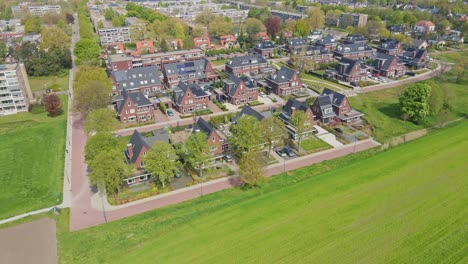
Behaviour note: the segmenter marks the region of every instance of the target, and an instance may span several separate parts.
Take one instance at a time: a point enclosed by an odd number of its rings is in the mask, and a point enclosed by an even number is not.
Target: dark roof
[[[380,70],[388,70],[391,64],[397,57],[393,55],[390,55],[381,53],[377,53],[375,60],[372,63],[372,67],[373,67]]]
[[[289,82],[294,75],[295,74],[295,70],[292,69],[284,66],[282,66],[278,71],[266,77],[266,79],[267,79],[275,83],[282,83]]]
[[[246,76],[236,77],[238,76],[234,75],[231,74],[225,81],[226,84],[229,85],[230,89],[229,90],[229,94],[230,96],[234,96],[241,82],[243,82],[246,87],[249,90],[258,88],[254,80]]]
[[[395,33],[401,33],[405,31],[405,26],[403,25],[396,25],[389,27],[389,31]]]
[[[156,66],[147,66],[145,67],[140,67],[126,70],[116,71],[111,73],[113,77],[117,84],[117,89],[119,90],[128,89],[126,90],[138,89],[138,88],[150,85],[161,85],[160,78],[160,72]]]
[[[350,44],[355,43],[364,43],[368,40],[363,36],[358,34],[350,34],[352,35],[348,35],[344,40],[344,43]]]
[[[255,45],[255,49],[263,50],[266,49],[273,49],[275,48],[275,44],[271,41],[263,41],[260,43]]]
[[[261,113],[255,110],[249,106],[248,105],[244,105],[241,111],[235,118],[236,119],[237,119],[246,115],[252,116],[253,117],[260,121],[271,116],[271,112],[270,111],[266,111]]]
[[[134,132],[129,142],[132,146],[133,151],[134,155],[131,159],[129,158],[127,150],[125,151],[128,164],[129,163],[135,163],[138,158],[138,155],[143,147],[144,145],[147,149],[151,149],[155,142],[158,141],[163,141],[167,143],[169,143],[169,137],[166,131],[162,129],[161,130],[157,130],[153,131],[153,136],[151,137],[144,137],[136,130],[134,130]]]
[[[337,71],[341,74],[347,75],[351,75],[352,70],[356,64],[360,64],[358,65],[362,68],[366,68],[365,64],[363,62],[349,58],[343,57],[340,61],[336,67]],[[344,65],[345,67],[344,71],[342,72],[339,71],[341,65]]]
[[[307,39],[305,38],[295,38],[293,39],[288,40],[288,46],[293,47],[301,47],[309,44],[307,44]]]
[[[374,50],[368,45],[363,43],[355,43],[353,44],[342,44],[337,46],[337,51],[340,52],[357,52],[366,51],[370,51]]]
[[[321,96],[329,96],[331,104],[335,106],[340,106],[344,99],[346,99],[346,96],[342,94],[332,90],[325,88],[322,93]]]
[[[232,67],[243,67],[248,65],[267,64],[267,63],[266,59],[259,55],[248,55],[244,56],[236,57],[230,59],[226,64],[227,66]]]
[[[317,100],[319,104],[322,118],[326,118],[330,117],[335,116],[335,114],[333,110],[330,96],[326,95],[322,95],[318,97],[317,97],[316,101]],[[329,109],[330,110],[329,113],[325,114],[325,109]]]
[[[164,72],[166,76],[179,76],[183,80],[188,78],[189,74],[195,74],[196,77],[200,79],[205,78],[205,70],[208,63],[207,59],[198,59],[200,60],[186,61],[185,62],[169,63],[164,65]]]
[[[182,99],[184,94],[188,91],[186,90],[190,90],[193,95],[195,95],[195,97],[200,97],[208,95],[199,85],[194,83],[192,84],[186,84],[182,82],[179,82],[178,86],[177,86],[179,90],[175,90],[176,96],[176,104],[179,105],[180,105]]]
[[[293,98],[289,98],[287,102],[283,108],[283,113],[285,113],[289,116],[293,107],[297,110],[302,111],[307,111],[308,107],[306,103],[298,101],[297,99]]]
[[[380,49],[384,50],[388,50],[399,49],[399,44],[401,43],[397,40],[393,39],[389,39],[381,43],[378,47]]]
[[[120,114],[123,109],[123,105],[129,97],[131,101],[132,100],[136,107],[141,106],[143,106],[152,105],[151,101],[147,98],[140,92],[134,92],[130,93],[125,89],[123,89],[121,93],[123,100],[117,101],[117,109],[119,113]]]
[[[192,133],[201,132],[205,133],[208,137],[214,130],[210,123],[205,120],[201,117],[197,120],[197,122],[193,128]]]
[[[325,45],[336,44],[337,42],[335,37],[331,36],[326,36],[324,37],[323,37],[315,42],[316,44]]]

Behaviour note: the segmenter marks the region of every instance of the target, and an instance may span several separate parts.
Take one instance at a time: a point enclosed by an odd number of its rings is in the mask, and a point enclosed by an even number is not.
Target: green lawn
[[[468,58],[468,50],[466,50],[462,51],[449,52],[441,53],[433,53],[429,55],[433,58],[453,63],[455,63],[459,62],[462,57],[464,57],[464,59]]]
[[[246,190],[235,188],[208,195],[194,200],[72,233],[68,231],[69,210],[64,210],[61,216],[48,216],[56,219],[58,224],[58,249],[60,262],[67,263],[386,263],[467,263],[466,242],[468,211],[468,182],[466,178],[468,149],[467,120],[446,128],[437,130],[422,138],[381,152],[372,150],[317,164],[274,177],[260,189]],[[2,226],[1,228],[38,218],[43,216],[35,216]]]
[[[64,152],[66,129],[66,112],[56,118],[49,118],[40,106],[34,109],[33,113],[24,113],[0,117],[0,166],[1,170],[0,177],[3,186],[0,195],[0,219],[57,204],[57,198],[61,200],[64,164]],[[61,97],[63,104],[63,109],[67,110],[66,97]]]
[[[223,65],[229,60],[227,59],[222,59],[220,60],[214,60],[210,61],[215,65],[217,66],[221,65]]]
[[[59,77],[55,76],[35,77],[29,77],[29,81],[31,89],[34,92],[44,90],[51,87],[52,85],[56,85],[58,86],[60,90],[58,91],[64,91],[68,90],[69,82],[69,78],[68,73],[67,75]]]
[[[331,146],[325,142],[319,139],[314,138],[310,138],[301,141],[301,146],[306,152],[310,153],[319,151],[331,148]]]

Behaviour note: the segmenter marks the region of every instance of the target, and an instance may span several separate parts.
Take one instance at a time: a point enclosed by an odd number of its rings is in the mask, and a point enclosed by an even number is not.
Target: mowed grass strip
[[[245,191],[236,188],[209,195],[202,198],[77,232],[59,231],[59,245],[60,261],[67,263],[339,263],[423,263],[462,262],[467,260],[466,242],[468,211],[468,181],[466,177],[468,150],[468,122],[464,121],[444,129],[438,130],[422,138],[377,154],[373,151],[358,154],[296,170],[289,175],[275,176],[264,188]],[[324,173],[317,174],[330,168],[336,168]]]
[[[0,219],[58,204],[57,199],[61,200],[64,165],[64,153],[66,130],[66,112],[57,117],[51,118],[41,110],[35,109],[35,113],[23,113],[4,117],[0,117],[0,181],[2,182],[0,194]],[[63,109],[66,110],[66,96],[61,96]]]

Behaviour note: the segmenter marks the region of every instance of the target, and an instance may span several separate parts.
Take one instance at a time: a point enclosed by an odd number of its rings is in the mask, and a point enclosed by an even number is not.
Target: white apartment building
[[[23,64],[9,64],[5,65],[0,65],[0,116],[15,114],[21,112],[27,112],[30,100],[32,99],[32,95],[27,76],[26,71]]]
[[[114,27],[112,28],[103,28],[98,30],[98,36],[99,34],[101,44],[104,45],[112,43],[120,42],[121,43],[131,43],[130,28],[131,27]]]
[[[10,7],[15,18],[21,18],[25,15],[30,14],[30,15],[42,17],[46,14],[52,13],[59,14],[61,13],[61,6],[59,5],[50,5],[32,6],[28,5],[31,3],[20,3],[19,5]]]

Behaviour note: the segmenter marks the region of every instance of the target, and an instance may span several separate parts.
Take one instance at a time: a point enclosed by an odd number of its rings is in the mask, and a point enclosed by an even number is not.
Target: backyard
[[[0,180],[4,187],[0,193],[0,219],[53,205],[60,203],[61,199],[64,165],[64,154],[66,130],[66,116],[67,102],[65,96],[61,96],[64,113],[57,117],[50,118],[41,106],[34,107],[32,112],[0,117],[0,159]]]
[[[35,92],[45,90],[49,88],[53,89],[56,91],[64,91],[68,90],[69,82],[69,77],[67,73],[66,75],[62,76],[55,76],[33,77],[29,77],[29,81],[32,92]]]

